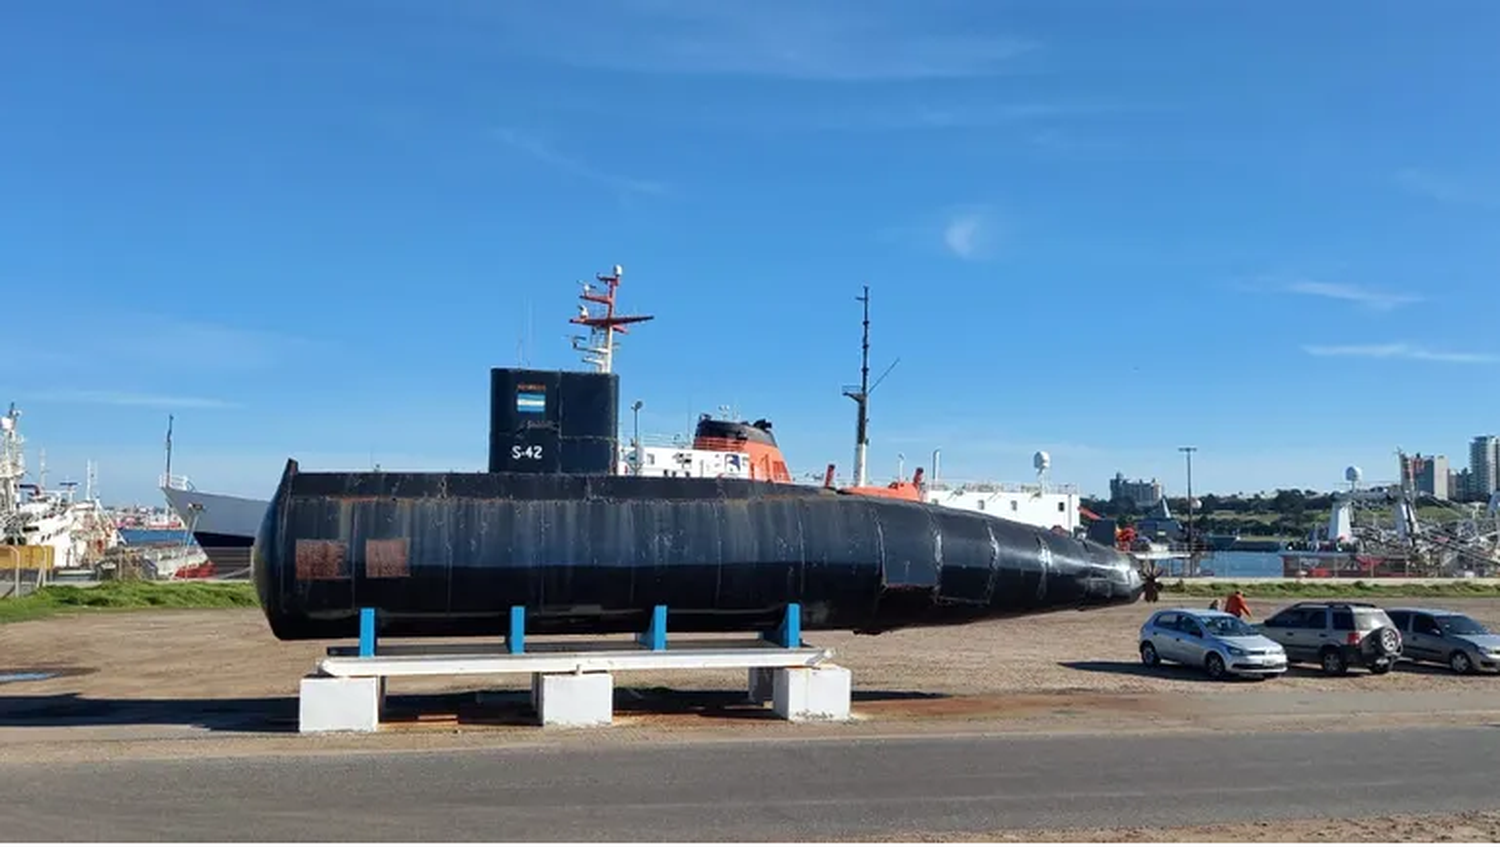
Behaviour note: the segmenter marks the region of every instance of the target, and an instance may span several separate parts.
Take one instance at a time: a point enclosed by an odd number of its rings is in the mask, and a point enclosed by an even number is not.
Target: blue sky
[[[1032,451],[1050,450],[1054,477],[1098,493],[1116,470],[1183,488],[1181,444],[1195,444],[1194,488],[1221,491],[1337,486],[1350,462],[1377,480],[1395,476],[1394,448],[1445,453],[1461,467],[1472,435],[1500,430],[1496,273],[1500,260],[1500,119],[1492,105],[1500,66],[1500,5],[1486,2],[1259,4],[954,0],[511,2],[468,0],[170,0],[149,5],[77,0],[9,4],[0,45],[0,274],[10,329],[0,394],[22,405],[33,463],[44,447],[53,482],[96,459],[106,500],[155,500],[167,414],[176,415],[175,467],[205,489],[268,496],[288,455],[314,468],[481,469],[486,460],[487,368],[517,363],[528,324],[532,366],[577,367],[566,338],[580,280],[621,263],[624,307],[657,315],[618,352],[624,398],[644,400],[644,431],[685,431],[696,413],[725,405],[774,421],[795,471],[851,465],[855,406],[838,389],[858,378],[860,285],[871,285],[873,368],[901,360],[872,398],[870,465],[877,479],[926,463],[940,447],[946,477],[1029,479]]]

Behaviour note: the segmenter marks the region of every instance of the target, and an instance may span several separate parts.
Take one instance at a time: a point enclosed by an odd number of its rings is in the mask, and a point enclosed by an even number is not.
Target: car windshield
[[[1367,631],[1384,627],[1394,627],[1393,623],[1383,610],[1373,609],[1356,609],[1354,612],[1355,628],[1361,631]]]
[[[1204,626],[1209,634],[1224,637],[1236,637],[1253,635],[1257,634],[1256,630],[1238,618],[1230,616],[1216,616],[1204,618]]]
[[[1438,623],[1446,634],[1461,635],[1480,635],[1489,634],[1487,629],[1481,624],[1466,616],[1460,615],[1451,615],[1437,617]]]

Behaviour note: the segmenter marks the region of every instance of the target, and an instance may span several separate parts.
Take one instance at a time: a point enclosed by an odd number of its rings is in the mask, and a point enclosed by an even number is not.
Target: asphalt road
[[[4,840],[403,840],[438,841],[783,840],[1082,826],[1177,825],[1274,818],[1357,817],[1491,808],[1500,779],[1500,727],[1400,731],[1025,738],[928,738],[646,745],[619,742],[437,753],[372,753],[0,766],[0,838]]]

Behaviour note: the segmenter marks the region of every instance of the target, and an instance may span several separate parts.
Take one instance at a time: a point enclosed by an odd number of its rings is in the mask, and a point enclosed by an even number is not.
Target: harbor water
[[[1281,557],[1277,553],[1248,551],[1215,551],[1204,555],[1200,561],[1200,572],[1205,576],[1211,576],[1224,579],[1241,578],[1274,578],[1283,576],[1283,566]],[[1181,563],[1172,563],[1173,573],[1181,567]]]

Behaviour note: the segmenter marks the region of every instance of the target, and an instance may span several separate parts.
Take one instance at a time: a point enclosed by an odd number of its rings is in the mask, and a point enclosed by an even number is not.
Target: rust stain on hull
[[[408,540],[403,537],[393,539],[368,539],[365,545],[365,575],[369,578],[401,578],[410,576]]]
[[[295,551],[295,572],[297,580],[304,581],[345,579],[351,577],[345,567],[347,560],[347,544],[343,541],[311,539],[297,539]]]

